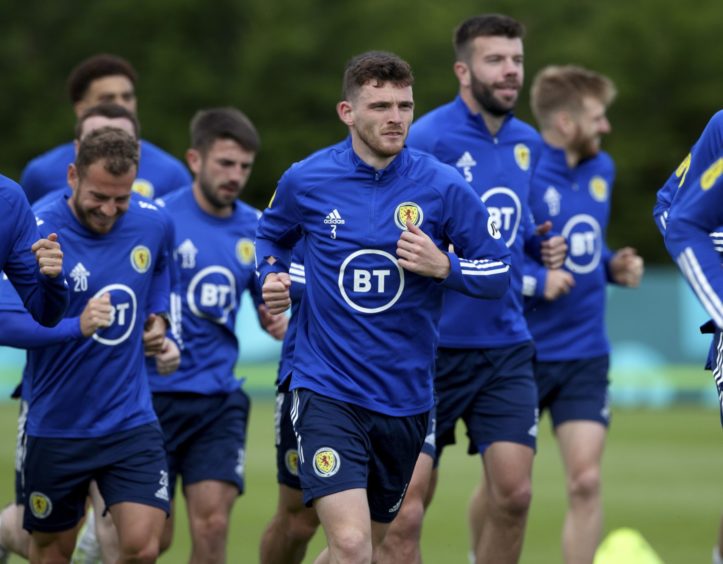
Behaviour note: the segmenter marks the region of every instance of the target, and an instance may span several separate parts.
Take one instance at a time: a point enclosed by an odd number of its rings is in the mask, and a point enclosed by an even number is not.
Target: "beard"
[[[513,101],[507,102],[496,97],[495,98],[494,87],[477,79],[472,73],[471,76],[471,91],[472,95],[477,102],[485,111],[494,116],[498,117],[502,117],[511,112],[516,105],[517,97],[515,97]],[[519,89],[520,85],[516,83],[506,83],[507,86]]]
[[[231,182],[215,185],[202,173],[199,178],[199,186],[203,195],[206,200],[212,207],[220,210],[229,206],[239,198],[241,192],[241,188],[239,184],[235,182]],[[228,188],[235,193],[227,195],[218,190],[222,187]]]
[[[596,156],[600,150],[600,138],[598,135],[592,136],[584,134],[578,126],[575,136],[571,142],[571,147],[579,156],[581,160],[590,158]]]
[[[398,145],[385,145],[383,142],[383,138],[374,134],[372,127],[366,128],[358,128],[356,131],[361,141],[365,144],[378,156],[384,158],[392,157],[400,153],[404,146],[404,142],[406,139],[403,128],[390,130],[391,131],[398,132],[403,134],[402,143]]]

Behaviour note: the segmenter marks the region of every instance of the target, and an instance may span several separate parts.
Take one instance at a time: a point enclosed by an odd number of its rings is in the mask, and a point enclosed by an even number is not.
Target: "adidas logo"
[[[533,426],[532,425],[528,431],[528,434],[533,437],[537,437],[538,431],[538,426],[536,422]]]
[[[459,168],[472,167],[477,165],[476,162],[468,151],[465,151],[463,155],[459,159],[455,165]]]
[[[328,214],[324,220],[324,224],[333,225],[340,225],[345,224],[345,220],[341,216],[338,210],[334,209],[333,211]]]
[[[160,499],[164,501],[169,501],[169,498],[168,489],[166,486],[162,486],[154,493],[155,497]]]

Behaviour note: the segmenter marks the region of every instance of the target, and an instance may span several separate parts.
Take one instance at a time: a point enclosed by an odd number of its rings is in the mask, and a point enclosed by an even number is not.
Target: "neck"
[[[546,143],[551,146],[564,151],[566,159],[566,162],[569,168],[575,168],[579,163],[581,159],[579,153],[568,146],[563,135],[556,130],[548,129],[543,129],[541,132],[543,138]]]
[[[460,96],[471,113],[480,115],[491,135],[496,135],[499,131],[507,115],[495,115],[484,109],[477,101],[468,88],[464,88],[460,90]]]
[[[203,192],[197,179],[195,180],[192,187],[193,196],[196,202],[203,211],[209,215],[222,218],[231,216],[233,212],[233,204],[221,207],[217,207],[210,202],[206,197]]]

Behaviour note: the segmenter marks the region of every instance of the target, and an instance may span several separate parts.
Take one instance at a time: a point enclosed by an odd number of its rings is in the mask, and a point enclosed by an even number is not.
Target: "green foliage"
[[[70,137],[73,119],[63,85],[68,72],[80,59],[102,50],[128,57],[140,72],[139,111],[145,136],[181,158],[188,143],[188,122],[198,108],[219,105],[237,105],[256,122],[264,144],[246,198],[259,207],[265,206],[279,176],[292,163],[346,135],[335,114],[343,65],[350,56],[368,49],[394,50],[413,64],[417,80],[415,91],[418,116],[455,96],[456,82],[452,74],[451,30],[463,19],[481,10],[505,12],[525,22],[529,30],[526,42],[528,82],[537,70],[550,63],[579,63],[609,74],[617,83],[620,94],[610,113],[614,131],[605,146],[619,165],[610,238],[611,247],[633,243],[650,261],[668,260],[650,216],[655,192],[684,156],[710,116],[721,107],[723,80],[720,70],[719,30],[720,8],[718,0],[702,0],[693,5],[670,0],[625,1],[557,0],[548,3],[525,0],[490,0],[483,5],[469,0],[431,1],[380,0],[323,2],[319,0],[156,0],[144,3],[138,0],[78,0],[74,3],[2,0],[3,32],[0,36],[0,66],[4,71],[3,87],[0,91],[1,171],[16,179],[28,159]],[[517,112],[521,118],[531,120],[525,95]]]

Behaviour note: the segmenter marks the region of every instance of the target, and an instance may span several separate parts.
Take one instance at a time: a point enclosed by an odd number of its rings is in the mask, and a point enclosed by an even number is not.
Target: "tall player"
[[[485,490],[476,490],[470,505],[471,548],[478,562],[513,562],[518,559],[522,544],[531,490],[531,471],[536,439],[537,401],[532,364],[534,349],[524,320],[522,301],[522,258],[526,251],[544,259],[552,267],[561,265],[566,245],[560,236],[542,242],[532,222],[528,201],[530,177],[542,142],[535,130],[512,115],[524,79],[523,24],[505,15],[487,14],[468,18],[454,32],[455,63],[453,68],[460,85],[457,99],[423,116],[412,126],[408,143],[455,167],[489,209],[512,255],[511,288],[502,299],[491,303],[447,289],[440,323],[435,382],[437,395],[436,456],[440,458],[444,447],[455,442],[454,430],[457,420],[464,419],[470,441],[469,452],[482,455]],[[398,525],[395,521],[383,546],[384,561],[420,562],[419,543],[425,501],[430,499],[437,476],[431,459],[421,455]]]
[[[177,477],[182,476],[192,540],[191,562],[225,562],[227,536],[231,510],[236,499],[244,490],[245,441],[250,402],[234,374],[239,344],[234,330],[243,292],[250,290],[258,305],[261,301],[255,271],[254,241],[259,212],[237,199],[249,179],[260,142],[256,129],[247,117],[235,108],[214,108],[199,111],[190,123],[191,145],[186,157],[194,176],[192,188],[184,187],[161,200],[175,224],[175,249],[181,280],[183,350],[180,369],[170,379],[150,372],[154,406],[164,433],[168,455],[170,492],[173,496]],[[270,316],[263,305],[259,305],[259,321],[273,337],[282,338],[288,322],[287,316]],[[164,542],[169,544],[173,525],[169,519]]]
[[[601,137],[612,130],[605,113],[615,96],[615,88],[611,80],[601,74],[574,66],[551,66],[540,71],[534,80],[531,91],[531,105],[546,144],[532,180],[530,203],[536,220],[556,222],[568,240],[570,249],[563,271],[574,278],[568,292],[551,301],[541,298],[548,278],[552,273],[530,263],[525,288],[538,297],[527,305],[527,318],[537,349],[536,375],[541,410],[549,410],[564,464],[569,506],[563,530],[563,554],[565,563],[592,563],[602,530],[602,508],[600,496],[600,466],[610,415],[608,404],[609,345],[605,324],[606,283],[610,282],[629,287],[638,287],[643,273],[643,261],[631,247],[612,252],[605,243],[615,171],[612,158],[601,150]]]
[[[135,90],[138,75],[129,62],[122,58],[107,54],[97,54],[82,61],[71,71],[67,82],[68,92],[76,117],[80,118],[84,111],[93,106],[103,103],[112,103],[120,105],[136,115],[137,101]],[[149,198],[158,197],[181,186],[189,185],[191,180],[188,171],[180,161],[147,140],[141,140],[142,147],[137,178],[134,183],[133,190]],[[67,187],[67,168],[74,160],[74,147],[71,141],[43,153],[29,162],[22,173],[20,182],[31,203],[52,191]]]
[[[712,166],[720,157],[723,152],[723,110],[719,110],[710,120],[688,154],[664,185],[658,192],[656,203],[653,214],[657,224],[664,237],[667,226],[668,215],[672,206],[683,202],[688,206],[687,199],[693,197],[687,189],[696,182],[706,168]],[[717,324],[709,322],[701,327],[701,332],[714,333],[714,337],[705,367],[707,369],[720,371],[719,365],[720,361],[715,328]],[[723,564],[723,519],[722,517],[718,535],[718,544],[713,550],[713,564]],[[723,223],[710,229],[710,236],[720,253],[723,248]],[[679,258],[672,253],[674,260]]]
[[[3,220],[0,224],[0,267],[20,295],[25,306],[34,318],[43,325],[52,326],[58,323],[64,312],[68,302],[68,291],[63,272],[63,255],[55,233],[50,234],[47,238],[40,238],[34,216],[20,187],[10,179],[0,175],[0,203],[2,203]]]
[[[509,286],[509,253],[483,203],[453,169],[404,145],[413,116],[412,73],[408,64],[392,53],[368,52],[352,58],[345,68],[341,101],[336,111],[351,133],[351,144],[327,148],[292,166],[281,179],[274,198],[261,219],[257,235],[257,260],[265,302],[275,314],[289,307],[290,248],[303,236],[306,289],[300,308],[290,388],[293,393],[292,416],[299,449],[299,475],[306,503],[314,506],[327,536],[328,548],[318,562],[371,562],[373,547],[379,545],[401,505],[426,434],[429,412],[433,406],[432,367],[443,288],[452,288],[480,297],[499,298]],[[465,258],[447,250],[451,243]]]
[[[68,170],[68,181],[74,191],[69,198],[60,197],[38,213],[40,230],[58,229],[63,233],[72,286],[68,317],[78,316],[91,298],[98,298],[111,321],[89,339],[34,350],[29,353],[29,408],[26,426],[27,450],[23,468],[25,501],[24,527],[31,532],[30,560],[69,561],[91,480],[95,479],[120,534],[120,562],[156,560],[164,518],[168,511],[168,478],[162,434],[153,411],[144,360],[144,354],[156,354],[161,350],[167,329],[163,316],[169,309],[168,258],[164,241],[166,232],[154,205],[130,206],[130,197],[138,160],[138,143],[128,134],[118,129],[102,128],[89,134],[80,144],[75,162]],[[107,268],[107,260],[113,260],[114,269]]]

